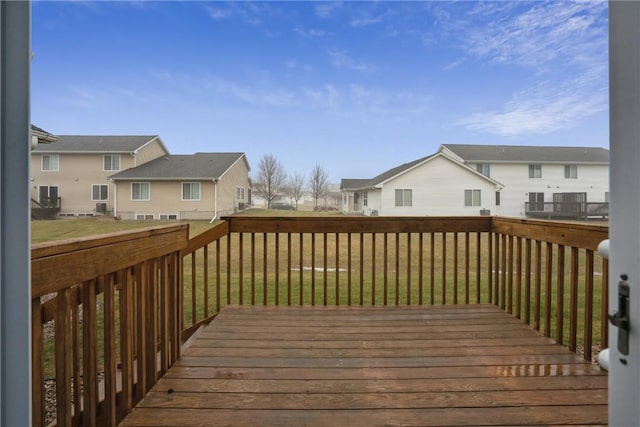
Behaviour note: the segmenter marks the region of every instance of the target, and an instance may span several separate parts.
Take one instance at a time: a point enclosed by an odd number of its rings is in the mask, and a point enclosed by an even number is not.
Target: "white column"
[[[30,145],[30,2],[0,1],[0,209],[0,402],[0,426],[31,426],[31,369],[30,250],[30,199],[29,195]]]
[[[609,6],[610,90],[610,183],[611,187],[610,198],[610,309],[616,311],[618,307],[618,284],[623,274],[627,275],[630,288],[630,312],[631,320],[629,342],[629,356],[623,356],[618,350],[618,328],[610,326],[609,423],[613,426],[625,426],[638,425],[640,418],[640,2],[610,1]]]

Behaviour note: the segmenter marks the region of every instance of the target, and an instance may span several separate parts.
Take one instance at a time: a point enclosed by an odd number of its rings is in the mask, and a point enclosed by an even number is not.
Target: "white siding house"
[[[396,167],[369,180],[355,179],[343,179],[341,186],[343,197],[342,212],[347,213],[355,213],[367,215],[402,216],[443,216],[447,215],[458,216],[475,216],[483,214],[491,214],[495,210],[496,194],[502,187],[501,183],[476,171],[460,162],[455,161],[442,153],[436,154]]]
[[[500,205],[496,207],[496,214],[503,216],[555,218],[608,217],[609,167],[609,151],[603,148],[585,147],[559,147],[445,144],[441,146],[439,152],[444,154],[503,183],[504,187],[500,195]]]
[[[609,169],[609,151],[603,148],[583,147],[559,147],[445,144],[440,147],[437,153],[391,169],[371,179],[342,179],[342,213],[352,214],[401,216],[426,215],[456,216],[461,215],[494,215],[524,217],[580,219],[591,218],[603,218],[608,216]]]

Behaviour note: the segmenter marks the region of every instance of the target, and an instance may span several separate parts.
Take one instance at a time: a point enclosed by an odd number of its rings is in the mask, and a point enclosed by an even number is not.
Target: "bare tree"
[[[318,207],[318,199],[322,197],[326,193],[328,186],[328,175],[327,171],[318,164],[313,167],[309,180],[309,188],[314,200],[314,206]]]
[[[298,208],[298,203],[304,193],[304,189],[306,178],[304,174],[297,172],[289,175],[287,179],[286,192],[290,199],[295,202],[296,211]]]
[[[287,176],[283,166],[272,154],[266,154],[261,158],[259,162],[256,176],[254,180],[254,188],[257,194],[267,201],[267,208],[271,208],[272,201],[281,194]]]

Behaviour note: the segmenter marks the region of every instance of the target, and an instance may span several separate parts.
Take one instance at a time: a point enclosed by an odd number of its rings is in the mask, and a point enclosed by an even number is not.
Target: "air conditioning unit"
[[[96,206],[95,211],[98,213],[106,213],[107,209],[107,204],[105,203],[96,203]]]

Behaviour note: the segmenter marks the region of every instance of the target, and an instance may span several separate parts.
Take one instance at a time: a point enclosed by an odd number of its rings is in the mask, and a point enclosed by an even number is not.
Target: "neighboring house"
[[[251,203],[251,187],[249,179],[249,165],[244,153],[198,153],[191,155],[164,155],[142,165],[128,169],[113,175],[109,179],[115,183],[114,216],[123,219],[199,220],[203,219],[212,220],[220,216],[228,215],[247,208]]]
[[[114,209],[114,186],[108,177],[119,171],[138,166],[168,153],[159,136],[98,136],[60,135],[54,143],[42,143],[38,132],[33,134],[40,140],[33,147],[31,157],[31,198],[43,205],[54,203],[58,204],[60,216],[92,216],[98,214],[112,214]]]
[[[609,150],[602,148],[580,147],[524,146],[490,145],[471,145],[443,144],[438,151],[504,184],[504,188],[500,191],[500,202],[494,213],[504,216],[583,219],[590,217],[608,217],[609,185]]]
[[[50,143],[58,141],[58,137],[32,124],[31,127],[31,141],[33,148],[39,143]]]
[[[402,216],[451,216],[486,215],[493,213],[495,209],[496,195],[502,188],[502,184],[494,179],[486,176],[460,162],[454,160],[442,153],[436,154],[407,163],[389,170],[371,179],[342,179],[341,186],[343,196],[342,211],[347,214],[354,213],[369,215]]]

